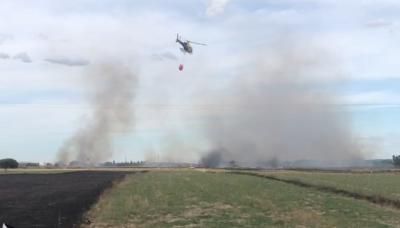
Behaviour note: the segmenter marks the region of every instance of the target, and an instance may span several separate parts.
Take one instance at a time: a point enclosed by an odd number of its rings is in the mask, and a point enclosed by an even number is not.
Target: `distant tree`
[[[237,165],[235,160],[231,160],[229,163],[230,168],[236,168],[239,166]]]
[[[111,162],[104,162],[103,165],[109,167],[110,167],[114,164]]]
[[[2,168],[6,171],[8,170],[6,169],[13,168],[18,168],[18,163],[15,159],[7,158],[5,159],[1,159],[0,162],[0,168]]]
[[[399,167],[400,167],[400,155],[393,155],[392,157],[394,166]]]

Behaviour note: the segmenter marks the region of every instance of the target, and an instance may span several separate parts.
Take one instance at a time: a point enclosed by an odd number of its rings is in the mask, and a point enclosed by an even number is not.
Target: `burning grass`
[[[400,216],[400,211],[388,208],[383,208],[369,203],[338,195],[292,185],[276,181],[251,176],[239,175],[231,175],[224,173],[208,173],[192,171],[177,171],[173,172],[152,172],[145,174],[130,176],[104,196],[88,215],[93,223],[90,227],[228,227],[258,227],[275,226],[294,227],[298,226],[309,227],[373,227],[400,226],[397,218]]]

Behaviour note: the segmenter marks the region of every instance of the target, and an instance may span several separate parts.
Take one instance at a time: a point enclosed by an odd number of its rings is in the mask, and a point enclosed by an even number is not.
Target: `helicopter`
[[[177,34],[176,41],[178,43],[182,45],[182,48],[179,49],[184,53],[188,53],[191,54],[193,53],[193,49],[191,45],[189,44],[193,44],[206,46],[206,44],[195,42],[187,40],[186,41],[182,41],[179,35],[180,34]]]

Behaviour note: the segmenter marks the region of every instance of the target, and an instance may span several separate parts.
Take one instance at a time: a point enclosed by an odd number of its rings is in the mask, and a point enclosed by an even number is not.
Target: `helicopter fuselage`
[[[186,53],[192,54],[193,52],[192,46],[190,45],[188,41],[184,42],[180,41],[182,40],[177,40],[178,43],[182,45],[182,49],[180,49],[184,52],[188,52]]]

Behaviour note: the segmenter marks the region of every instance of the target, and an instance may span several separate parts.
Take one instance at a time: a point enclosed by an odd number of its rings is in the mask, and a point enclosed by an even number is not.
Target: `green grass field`
[[[132,174],[104,195],[88,214],[92,224],[88,227],[248,227],[400,227],[400,211],[392,208],[382,207],[363,201],[309,189],[258,177],[223,173],[209,173],[197,171],[174,171],[170,172],[151,172],[144,174]]]
[[[265,175],[275,176],[283,179],[296,180],[317,185],[327,186],[350,191],[370,195],[380,195],[391,199],[400,200],[400,173],[396,172],[397,173],[334,173],[312,172],[289,171],[285,172],[266,172]]]

